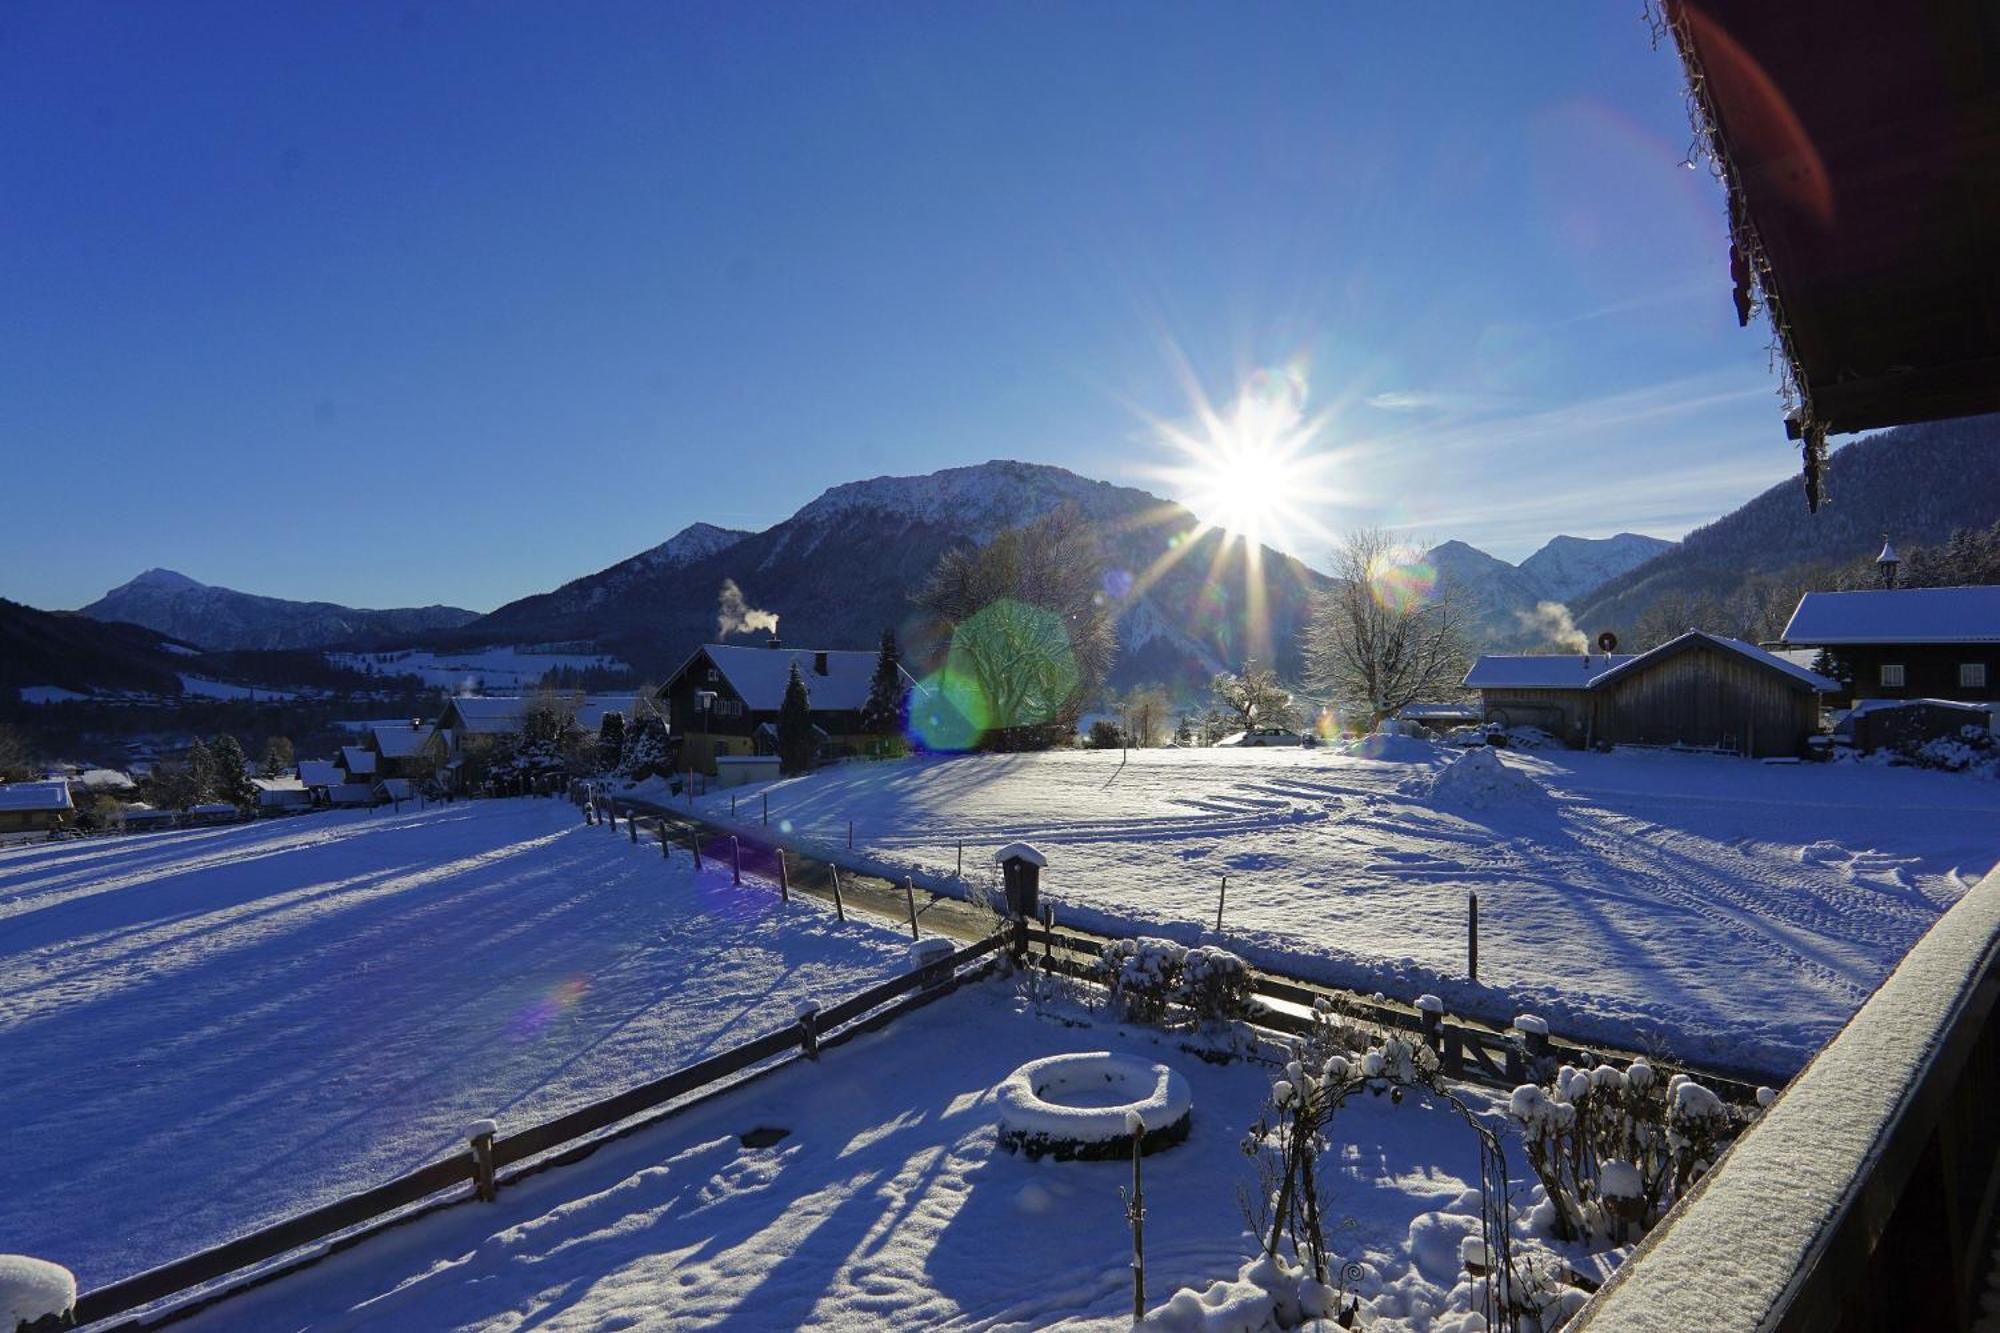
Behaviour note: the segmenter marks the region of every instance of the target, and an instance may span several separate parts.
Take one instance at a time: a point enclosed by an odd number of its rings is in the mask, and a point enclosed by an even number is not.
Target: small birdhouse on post
[[[1004,896],[1007,914],[1011,919],[1033,921],[1039,917],[1039,872],[1048,865],[1046,857],[1030,844],[1013,843],[999,849],[995,858],[1002,870]]]

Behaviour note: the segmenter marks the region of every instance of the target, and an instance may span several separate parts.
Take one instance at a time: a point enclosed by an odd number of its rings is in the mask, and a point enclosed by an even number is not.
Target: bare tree
[[[1211,693],[1224,713],[1232,716],[1237,730],[1247,730],[1254,726],[1291,728],[1298,724],[1298,715],[1291,693],[1280,683],[1274,671],[1249,659],[1241,673],[1219,672],[1211,681]]]
[[[1459,692],[1468,656],[1462,615],[1449,592],[1424,586],[1404,572],[1413,561],[1408,548],[1381,529],[1369,528],[1350,532],[1332,554],[1331,586],[1316,597],[1304,644],[1309,681],[1344,710],[1368,715],[1371,728],[1411,703],[1451,698]]]
[[[1094,533],[1075,507],[1065,506],[1028,525],[1003,531],[982,548],[948,550],[913,599],[949,628],[951,637],[945,670],[948,690],[958,692],[953,702],[982,733],[980,743],[995,750],[1046,746],[1074,732],[1084,701],[1097,696],[1115,657],[1116,643],[1110,614],[1101,597],[1101,557]]]
[[[1133,748],[1151,748],[1161,744],[1165,736],[1172,705],[1165,691],[1157,686],[1136,686],[1117,703],[1125,735]]]

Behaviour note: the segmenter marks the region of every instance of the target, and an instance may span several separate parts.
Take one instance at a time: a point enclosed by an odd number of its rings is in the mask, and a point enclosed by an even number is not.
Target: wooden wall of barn
[[[1591,695],[1584,690],[1484,688],[1481,692],[1485,721],[1508,727],[1535,726],[1571,744],[1584,744],[1591,717]]]
[[[1593,690],[1594,713],[1593,738],[1619,743],[1716,747],[1760,757],[1789,756],[1801,754],[1806,738],[1819,728],[1819,697],[1785,674],[1698,643]]]

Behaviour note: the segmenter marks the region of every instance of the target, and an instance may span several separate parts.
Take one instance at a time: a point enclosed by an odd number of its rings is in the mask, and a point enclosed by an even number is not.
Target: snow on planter
[[[1000,1146],[1035,1159],[1048,1155],[1058,1160],[1091,1160],[1126,1156],[1131,1148],[1130,1116],[1143,1127],[1141,1153],[1152,1153],[1185,1140],[1191,1125],[1192,1095],[1184,1076],[1168,1067],[1133,1056],[1101,1051],[1058,1055],[1031,1061],[1015,1070],[998,1088]]]
[[[74,1274],[58,1264],[22,1255],[0,1254],[0,1330],[10,1333],[22,1325],[32,1327],[46,1318],[56,1327],[75,1304],[77,1292]]]
[[[1214,1281],[1204,1292],[1183,1287],[1169,1301],[1150,1312],[1136,1327],[1166,1333],[1238,1333],[1242,1330],[1290,1329],[1335,1316],[1338,1299],[1333,1290],[1312,1278],[1303,1266],[1295,1266],[1279,1258],[1260,1256],[1245,1263],[1235,1281]]]
[[[1430,796],[1441,804],[1477,809],[1537,802],[1546,798],[1543,789],[1533,777],[1504,763],[1495,751],[1487,748],[1468,749],[1438,773],[1431,783]]]

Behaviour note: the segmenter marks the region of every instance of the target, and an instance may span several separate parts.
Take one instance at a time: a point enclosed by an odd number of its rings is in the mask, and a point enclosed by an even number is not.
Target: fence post
[[[1442,1055],[1442,1037],[1441,1033],[1443,1008],[1442,1001],[1435,995],[1425,994],[1419,996],[1416,1002],[1420,1017],[1423,1041],[1434,1051]]]
[[[955,872],[955,876],[962,880],[963,876],[963,843],[961,841],[957,843],[957,864]]]
[[[1044,965],[1046,970],[1052,965],[1053,933],[1055,922],[1055,911],[1052,905],[1046,905],[1043,910],[1043,923],[1045,931],[1044,952]]]
[[[698,830],[690,830],[690,842],[695,870],[699,873],[702,869],[702,858]]]
[[[730,810],[731,818],[734,819],[737,813],[737,794],[732,791],[730,801]]]
[[[778,848],[779,885],[782,902],[789,902],[788,871],[783,848]]]
[[[913,941],[920,938],[917,914],[914,899],[913,882],[911,876],[905,875],[904,882],[909,920]]]
[[[762,823],[767,826],[769,822],[768,815],[768,792],[764,792],[760,794]]]
[[[695,771],[691,764],[688,770],[685,789],[688,807],[691,811],[694,807],[694,787]]]
[[[841,889],[838,865],[829,863],[829,867],[832,873],[832,887],[837,916],[840,921],[845,922],[844,906]]]
[[[733,884],[741,885],[741,871],[740,842],[737,836],[733,834],[730,836],[732,859],[732,868]]]
[[[1127,1212],[1133,1234],[1133,1294],[1135,1323],[1145,1319],[1144,1207],[1141,1164],[1144,1127],[1138,1113],[1127,1111],[1126,1116],[1127,1126],[1132,1138],[1132,1190]]]
[[[1221,875],[1221,882],[1218,899],[1215,930],[1219,934],[1222,929],[1224,907],[1226,900],[1227,876],[1226,872]]]
[[[853,850],[854,841],[853,837],[854,829],[854,823],[851,818],[848,822],[847,835],[847,846],[849,850]]]
[[[594,825],[596,822],[594,803],[588,802],[583,802],[582,808],[586,825]]]
[[[670,849],[668,829],[664,819],[660,819],[658,829],[663,861],[670,861]]]
[[[476,1199],[485,1202],[494,1202],[498,1195],[492,1143],[498,1128],[496,1122],[489,1118],[471,1123],[465,1131],[473,1158],[472,1175]]]
[[[817,1061],[818,1055],[818,1044],[817,1022],[818,1006],[816,1002],[809,1000],[800,1003],[798,1010],[802,1049],[807,1058]]]
[[[628,829],[630,842],[636,846],[638,839],[638,825],[636,812],[628,812]]]
[[[1478,966],[1478,899],[1476,893],[1470,893],[1469,898],[1468,935],[1468,976],[1471,981],[1477,982]]]

